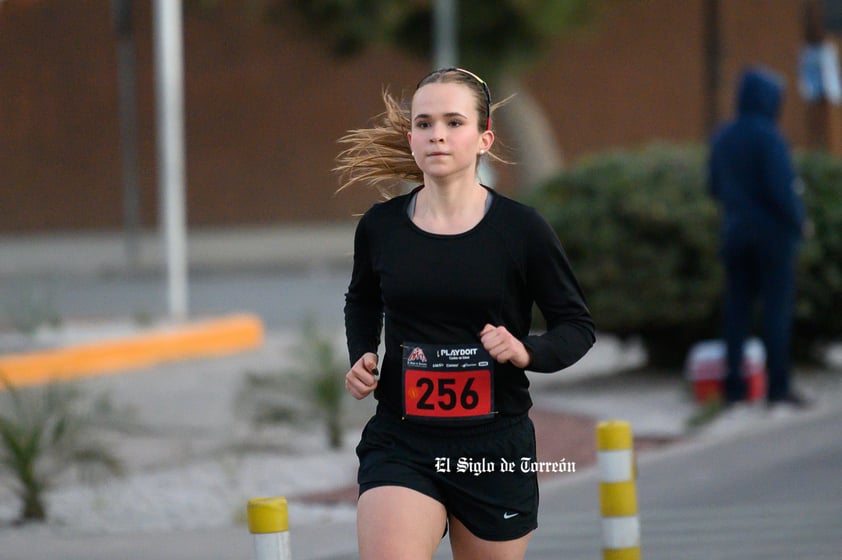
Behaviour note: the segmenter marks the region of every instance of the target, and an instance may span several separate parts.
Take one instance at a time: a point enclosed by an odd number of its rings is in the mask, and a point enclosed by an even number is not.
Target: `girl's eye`
[[[452,127],[458,127],[462,125],[462,122],[458,120],[453,120],[449,122],[449,125]]]
[[[421,129],[425,129],[429,127],[429,123],[424,121],[418,121],[420,122],[416,122],[416,127]]]

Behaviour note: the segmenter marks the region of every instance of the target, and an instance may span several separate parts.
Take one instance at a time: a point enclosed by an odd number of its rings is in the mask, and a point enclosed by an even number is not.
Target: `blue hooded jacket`
[[[722,210],[721,240],[723,251],[752,245],[781,250],[795,250],[800,239],[806,211],[796,189],[796,177],[786,141],[776,127],[782,103],[783,89],[779,81],[771,74],[761,69],[749,69],[743,75],[737,98],[737,117],[722,127],[712,138],[709,160],[709,189],[712,196],[718,200]]]

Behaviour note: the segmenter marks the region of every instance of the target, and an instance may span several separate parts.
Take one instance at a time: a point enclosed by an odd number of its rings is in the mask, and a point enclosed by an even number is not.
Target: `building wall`
[[[337,148],[336,139],[347,129],[364,126],[381,109],[380,90],[387,84],[397,91],[415,83],[428,64],[393,52],[373,52],[352,60],[337,61],[307,32],[291,21],[270,24],[229,3],[219,12],[205,13],[187,8],[184,20],[188,223],[193,227],[347,220],[378,198],[372,191],[335,194],[336,178],[330,171]],[[116,43],[109,0],[6,0],[0,8],[0,233],[119,228],[123,220],[119,146]],[[524,81],[544,107],[568,162],[604,148],[639,145],[653,140],[702,141],[706,135],[703,0],[630,0],[617,3],[596,25],[556,44]],[[800,0],[741,0],[737,2],[720,1],[723,54],[718,100],[722,118],[730,116],[735,76],[746,62],[765,62],[788,75],[792,102],[787,104],[782,125],[796,144],[804,140],[803,107],[795,93],[795,63],[801,39]],[[150,2],[135,2],[140,181],[143,224],[153,228],[157,213],[153,55]],[[502,173],[500,190],[513,191],[513,173]]]
[[[546,108],[568,160],[574,160],[586,154],[615,147],[631,147],[653,141],[702,141],[708,136],[706,82],[704,13],[705,0],[643,0],[617,3],[596,28],[559,42],[536,71],[530,74],[529,86]],[[793,142],[802,143],[805,135],[803,102],[797,97],[796,64],[802,38],[800,0],[719,0],[721,59],[717,105],[720,122],[733,116],[734,92],[741,69],[748,64],[764,64],[786,75],[788,94],[781,125]]]

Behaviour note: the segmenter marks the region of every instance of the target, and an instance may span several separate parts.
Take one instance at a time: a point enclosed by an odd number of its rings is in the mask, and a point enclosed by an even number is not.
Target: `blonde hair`
[[[391,95],[388,89],[384,89],[382,95],[386,111],[375,117],[370,128],[350,130],[337,141],[348,146],[337,155],[337,165],[334,169],[340,176],[339,191],[358,184],[373,186],[386,196],[403,182],[423,183],[423,173],[416,163],[406,135],[411,131],[411,116],[409,107]],[[420,81],[415,90],[429,83],[460,83],[469,86],[476,96],[481,131],[487,130],[483,125],[490,122],[491,115],[487,116],[485,84],[474,75],[464,70],[452,68],[433,71]],[[488,150],[487,157],[501,163],[510,163]],[[507,102],[509,98],[489,106],[490,113]]]

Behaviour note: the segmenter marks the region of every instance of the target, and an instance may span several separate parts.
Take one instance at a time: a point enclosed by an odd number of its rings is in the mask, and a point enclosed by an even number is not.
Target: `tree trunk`
[[[563,156],[555,135],[541,106],[530,94],[525,86],[516,76],[504,75],[499,79],[499,88],[502,93],[495,96],[499,100],[513,93],[515,97],[495,115],[506,135],[506,144],[514,150],[520,192],[530,192],[563,169]]]

